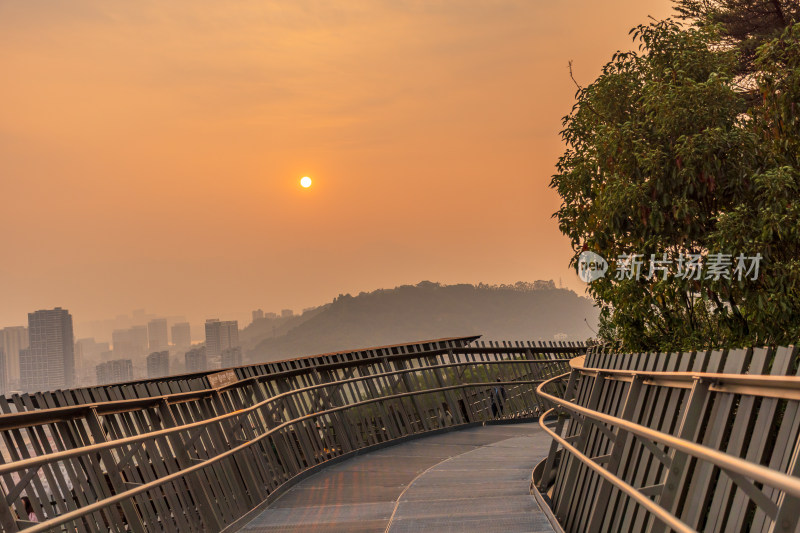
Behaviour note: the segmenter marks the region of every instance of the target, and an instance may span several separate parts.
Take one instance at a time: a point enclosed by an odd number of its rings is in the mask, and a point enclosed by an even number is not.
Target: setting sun
[[[307,177],[302,177],[300,181],[301,186],[304,188],[308,188],[311,186],[312,182],[311,178]]]

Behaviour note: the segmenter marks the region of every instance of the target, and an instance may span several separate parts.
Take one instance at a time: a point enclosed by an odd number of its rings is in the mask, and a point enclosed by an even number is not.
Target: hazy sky
[[[57,306],[69,308],[77,323],[113,316],[139,307],[163,315],[238,317],[251,309],[299,308],[322,303],[337,295],[428,280],[450,283],[496,283],[559,278],[576,290],[583,285],[567,267],[571,250],[551,217],[559,201],[547,185],[563,146],[558,134],[575,92],[566,64],[573,59],[576,79],[588,84],[615,50],[632,48],[628,30],[637,23],[670,15],[669,0],[427,0],[250,1],[4,0],[0,4],[0,225],[3,245],[0,260],[0,326],[23,324],[29,311]],[[297,181],[307,174],[315,183],[303,191]]]

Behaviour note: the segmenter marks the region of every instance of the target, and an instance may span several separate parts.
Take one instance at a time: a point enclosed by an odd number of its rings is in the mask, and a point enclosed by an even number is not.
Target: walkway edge
[[[546,458],[536,465],[532,471],[530,491],[539,505],[543,513],[546,517],[555,531],[557,533],[565,533],[561,525],[555,516],[548,502],[536,486],[535,481],[535,474],[537,470],[543,468]]]

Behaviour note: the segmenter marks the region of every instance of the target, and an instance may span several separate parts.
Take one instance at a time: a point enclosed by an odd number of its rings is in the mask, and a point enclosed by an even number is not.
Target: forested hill
[[[557,288],[551,281],[498,286],[478,285],[444,285],[428,282],[355,295],[342,295],[283,335],[263,339],[245,353],[246,362],[257,362],[365,347],[453,336],[480,334],[486,339],[506,339],[553,340],[556,335],[567,335],[570,340],[584,340],[593,336],[584,319],[595,329],[598,313],[591,300],[580,296],[570,290]]]

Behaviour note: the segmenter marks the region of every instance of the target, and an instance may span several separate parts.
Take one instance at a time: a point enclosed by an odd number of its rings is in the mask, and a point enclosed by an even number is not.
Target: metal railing
[[[797,347],[780,348],[660,354],[606,354],[599,352],[571,360],[571,372],[547,380],[536,388],[540,396],[557,406],[550,411],[560,414],[555,430],[539,423],[555,440],[536,485],[550,497],[552,510],[566,531],[797,531],[800,514],[800,388]],[[558,391],[547,390],[558,383]]]
[[[299,364],[270,374],[247,376],[248,371],[236,368],[236,379],[220,387],[155,396],[58,407],[0,415],[1,458],[0,475],[6,505],[0,504],[0,527],[4,531],[234,531],[244,519],[302,475],[315,468],[364,449],[427,432],[497,419],[535,418],[547,408],[535,392],[535,386],[566,371],[568,359],[585,351],[582,345],[539,346],[531,344],[466,346],[449,344],[411,352],[386,354],[349,361],[321,360],[312,365]],[[22,496],[29,498],[38,522],[27,521]]]

